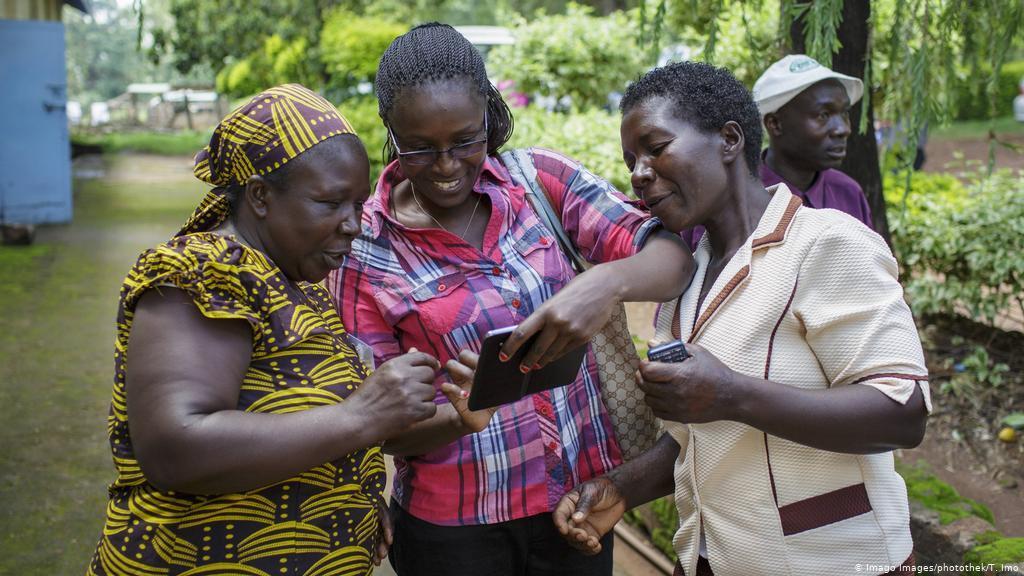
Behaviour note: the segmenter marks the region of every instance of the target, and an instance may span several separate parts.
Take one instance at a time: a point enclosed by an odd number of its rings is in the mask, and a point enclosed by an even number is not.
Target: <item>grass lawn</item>
[[[100,146],[105,153],[133,152],[147,154],[192,156],[209,142],[211,131],[185,131],[172,132],[135,131],[129,132],[117,132],[105,134],[72,133],[72,141],[79,144]]]
[[[0,422],[0,444],[3,448],[0,475],[0,575],[83,575],[101,530],[106,499],[106,485],[115,477],[106,438],[105,422],[113,373],[114,322],[121,279],[142,250],[169,237],[190,213],[204,190],[190,175],[188,158],[111,157],[106,178],[75,182],[75,215],[73,224],[40,229],[35,245],[27,248],[0,247]]]
[[[991,128],[998,135],[1009,134],[1024,135],[1024,122],[1018,122],[1011,116],[998,118],[991,122],[987,120],[971,121],[959,121],[943,127],[937,127],[929,133],[929,137],[940,139],[986,139]]]

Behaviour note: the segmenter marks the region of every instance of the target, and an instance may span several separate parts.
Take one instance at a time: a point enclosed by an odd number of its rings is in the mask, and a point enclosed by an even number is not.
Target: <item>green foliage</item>
[[[626,512],[623,518],[625,522],[639,529],[647,534],[652,542],[674,564],[676,560],[676,554],[671,542],[679,525],[679,519],[673,496],[666,496]]]
[[[977,546],[965,553],[964,560],[966,564],[981,567],[1007,565],[1015,564],[1024,561],[1024,538],[1017,537],[1009,538],[1000,536],[985,544]]]
[[[959,396],[976,393],[979,385],[994,387],[1000,387],[1003,382],[1003,374],[1009,373],[1009,366],[1004,363],[997,363],[990,359],[987,351],[983,346],[975,345],[960,358],[948,358],[945,362],[947,368],[953,368],[955,374],[940,387],[941,392]],[[954,345],[963,345],[963,339],[955,336],[952,340]]]
[[[276,34],[264,39],[262,47],[246,57],[223,69],[217,76],[217,88],[219,92],[236,97],[253,94],[266,88],[285,83],[295,82],[310,86],[318,86],[320,82],[316,71],[317,65],[308,56],[309,47],[306,38],[298,38],[288,41]]]
[[[183,75],[167,66],[156,66],[147,60],[144,54],[136,49],[136,29],[135,16],[129,9],[112,0],[90,0],[88,15],[71,9],[64,12],[67,69],[68,98],[85,103],[108,100],[125,92],[128,85],[135,82],[170,82],[178,84],[206,84],[213,75],[209,70],[200,66],[190,75]]]
[[[267,37],[277,35],[289,42],[294,39],[304,38],[312,45],[316,45],[322,24],[321,3],[302,0],[281,0],[255,5],[247,0],[169,0],[170,23],[155,27],[152,31],[154,42],[152,52],[155,58],[169,61],[183,73],[197,66],[205,65],[218,71],[234,59],[257,52],[263,47]]]
[[[629,180],[629,174],[622,160],[619,139],[619,114],[592,109],[569,114],[550,112],[533,106],[514,110],[515,130],[513,137],[506,147],[513,148],[535,146],[552,149],[581,162],[588,170],[610,181],[618,189],[630,196],[632,189]]]
[[[1024,176],[1001,170],[988,177],[983,174],[972,174],[968,186],[961,185],[948,175],[914,175],[907,193],[905,177],[888,174],[885,185],[894,249],[904,269],[904,282],[909,300],[916,313],[955,313],[963,307],[973,317],[991,322],[1011,305],[1024,310],[1024,196]]]
[[[979,120],[989,118],[990,106],[989,98],[985,92],[985,84],[980,82],[962,82],[957,85],[955,97],[956,103],[955,117],[959,120]],[[1005,63],[998,77],[994,112],[995,116],[1007,116],[1012,114],[1012,103],[1014,98],[1020,91],[1020,83],[1024,78],[1024,60]],[[984,73],[989,74],[990,70]]]
[[[676,2],[669,6],[666,15],[667,26],[675,36],[674,40],[685,46],[703,46],[703,50],[694,58],[728,68],[742,82],[749,88],[773,60],[779,49],[777,35],[779,23],[778,0],[754,0],[745,2],[716,0],[700,0],[692,6],[685,2]]]
[[[332,91],[347,92],[360,83],[374,81],[380,57],[394,38],[406,32],[406,26],[378,18],[361,17],[344,10],[335,10],[325,20],[319,51],[324,68],[330,79],[327,88]]]
[[[1001,423],[1005,426],[1013,428],[1017,430],[1024,430],[1024,412],[1013,412],[1004,417]]]
[[[973,2],[937,0],[870,0],[869,39],[864,56],[865,63],[866,99],[874,100],[876,117],[900,120],[907,142],[916,142],[924,125],[936,126],[948,122],[962,105],[961,117],[993,117],[1005,113],[1011,101],[1009,79],[1021,76],[1016,64],[1007,65],[1005,77],[1002,72],[1008,54],[1021,53],[1024,24],[1024,4],[1018,0],[977,0]],[[806,51],[826,64],[841,47],[838,38],[845,2],[839,0],[648,0],[641,11],[642,28],[648,29],[650,14],[667,13],[666,33],[692,45],[703,46],[700,59],[733,68],[738,62],[717,53],[721,44],[723,51],[750,43],[749,58],[739,60],[757,71],[751,75],[744,71],[737,76],[749,85],[773,61],[790,50],[790,24],[796,19],[803,29]],[[866,128],[868,107],[862,108],[861,127]],[[777,22],[772,35],[767,22]],[[744,43],[735,40],[745,35]]]
[[[516,90],[560,100],[565,97],[571,99],[572,107],[582,109],[606,107],[609,93],[624,90],[627,83],[642,73],[641,51],[637,43],[638,33],[633,22],[619,11],[606,17],[593,16],[592,9],[571,4],[564,15],[539,16],[530,21],[519,17],[512,31],[517,41],[514,45],[497,47],[490,54],[489,72],[493,77],[515,81]]]
[[[371,171],[371,181],[375,183],[383,168],[384,164],[382,150],[387,137],[386,131],[378,114],[378,104],[376,98],[372,96],[363,96],[344,101],[338,107],[339,111],[347,118],[364,144],[370,161]]]
[[[906,482],[908,497],[920,503],[929,509],[937,512],[941,523],[945,525],[961,518],[976,516],[994,524],[994,517],[991,511],[984,505],[973,500],[961,497],[955,489],[931,474],[924,465],[912,466],[902,466],[898,464],[897,470]]]

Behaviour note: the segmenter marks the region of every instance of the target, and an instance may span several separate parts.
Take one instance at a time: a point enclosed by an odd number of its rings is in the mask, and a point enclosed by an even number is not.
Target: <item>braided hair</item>
[[[406,90],[436,81],[453,80],[465,81],[486,99],[488,155],[493,155],[509,140],[513,131],[512,113],[499,92],[489,81],[482,56],[470,42],[450,25],[433,22],[417,26],[393,41],[381,57],[375,81],[375,90],[378,100],[379,114],[385,124],[397,100]],[[384,147],[385,165],[398,157],[389,138]]]

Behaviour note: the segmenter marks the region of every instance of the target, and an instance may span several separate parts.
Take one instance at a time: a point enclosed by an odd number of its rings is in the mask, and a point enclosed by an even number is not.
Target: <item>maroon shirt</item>
[[[834,169],[827,169],[818,173],[807,190],[801,190],[774,172],[762,159],[760,166],[760,176],[765,186],[769,187],[779,183],[785,183],[793,193],[801,198],[805,206],[816,208],[831,208],[847,213],[873,229],[871,212],[865,194],[857,182],[841,171]],[[692,229],[683,231],[681,235],[691,249],[695,249],[704,231],[704,226],[697,226]]]

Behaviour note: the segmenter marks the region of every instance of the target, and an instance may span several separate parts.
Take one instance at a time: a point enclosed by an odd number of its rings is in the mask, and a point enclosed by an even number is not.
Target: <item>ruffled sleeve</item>
[[[238,319],[246,321],[252,329],[255,344],[263,335],[261,327],[267,311],[267,287],[264,279],[270,276],[259,271],[271,268],[262,256],[227,237],[210,234],[180,236],[141,255],[125,280],[121,293],[123,309],[127,313],[133,312],[141,296],[149,290],[170,287],[181,290],[190,296],[197,309],[205,316],[212,319]]]

